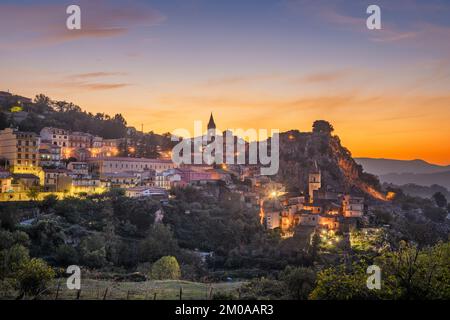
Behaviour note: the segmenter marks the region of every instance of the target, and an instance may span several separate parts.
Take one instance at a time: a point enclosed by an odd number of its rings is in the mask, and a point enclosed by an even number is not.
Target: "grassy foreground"
[[[180,290],[183,300],[192,300],[190,299],[203,300],[210,299],[216,293],[230,293],[237,297],[239,296],[239,289],[244,282],[203,283],[184,281],[167,280],[163,281],[127,282],[119,282],[107,280],[82,279],[80,291],[74,290],[69,290],[66,285],[65,279],[61,279],[60,281],[56,280],[48,290],[39,297],[41,299],[49,299],[68,300],[80,299],[83,300],[150,300],[176,300],[180,299]]]

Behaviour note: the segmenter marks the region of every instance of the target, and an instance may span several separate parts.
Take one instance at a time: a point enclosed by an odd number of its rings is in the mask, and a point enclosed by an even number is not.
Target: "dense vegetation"
[[[282,239],[279,230],[266,231],[261,224],[257,209],[248,207],[224,184],[210,184],[199,189],[191,187],[171,190],[171,198],[167,205],[148,199],[130,199],[120,190],[112,190],[103,194],[58,200],[55,196],[48,196],[42,201],[0,204],[0,292],[14,291],[17,297],[34,296],[44,293],[52,279],[64,276],[65,267],[74,264],[81,266],[84,272],[95,272],[96,280],[117,281],[124,279],[180,279],[206,282],[229,281],[246,281],[237,295],[230,292],[214,292],[215,299],[450,299],[449,250],[449,207],[445,193],[437,191],[427,199],[412,196],[393,186],[383,186],[394,196],[389,203],[370,202],[371,208],[368,215],[349,230],[349,234],[339,233],[333,236],[342,240],[331,245],[310,227],[298,226],[292,238]],[[334,128],[324,120],[314,123],[313,133],[289,132],[281,135],[281,170],[277,178],[295,192],[306,189],[300,184],[307,181],[306,174],[316,160],[322,170],[325,184],[363,193],[365,187],[381,188],[376,177],[364,173],[351,158],[350,152],[341,146],[338,138],[330,136]],[[28,115],[19,123],[14,123],[14,103],[1,105],[0,128],[14,125],[21,129],[38,132],[43,126],[53,126],[76,131],[83,131],[109,138],[127,138],[121,148],[121,156],[158,156],[158,147],[170,147],[169,135],[144,134],[128,129],[122,116],[93,115],[70,103],[53,101],[39,94],[32,104],[21,107]],[[366,267],[376,263],[383,271],[382,290],[369,291],[366,286]],[[134,146],[134,154],[129,153],[129,145]],[[361,232],[361,227],[373,231]],[[32,222],[18,223],[31,218]],[[156,220],[163,213],[162,221]]]
[[[93,114],[82,110],[79,106],[70,102],[62,101],[55,101],[42,94],[35,96],[34,102],[18,105],[14,96],[8,101],[4,101],[0,102],[0,130],[9,127],[13,127],[23,131],[28,131],[38,133],[45,127],[54,127],[73,131],[84,132],[107,139],[113,139],[126,138],[120,146],[119,155],[123,156],[142,157],[157,157],[159,149],[166,150],[171,147],[170,134],[166,133],[161,135],[152,132],[144,133],[136,131],[134,128],[127,127],[127,122],[121,114],[117,114],[113,116],[102,113]],[[25,117],[17,117],[17,113],[23,113]],[[129,152],[130,147],[133,147],[133,152]]]
[[[239,298],[277,299],[387,299],[448,298],[450,278],[448,267],[449,261],[448,230],[436,228],[440,225],[446,225],[441,216],[446,211],[428,200],[397,194],[396,206],[406,206],[402,212],[406,215],[379,209],[369,215],[369,227],[390,224],[389,228],[380,230],[371,238],[355,229],[351,233],[351,243],[342,242],[338,245],[329,247],[311,228],[299,227],[292,238],[282,240],[277,230],[266,232],[260,224],[257,212],[242,205],[224,185],[210,185],[201,190],[190,188],[172,190],[172,198],[166,206],[148,199],[129,199],[119,190],[113,190],[105,194],[60,200],[50,196],[43,201],[23,204],[3,204],[0,208],[0,275],[2,291],[14,287],[19,295],[35,295],[42,291],[56,274],[61,274],[68,265],[75,264],[82,266],[83,270],[95,270],[99,277],[119,279],[126,278],[134,272],[139,272],[138,280],[146,276],[150,279],[181,279],[199,281],[222,281],[231,279],[248,281],[239,292]],[[383,269],[383,290],[371,291],[366,288],[366,267],[374,263]],[[19,219],[37,215],[37,219],[30,225],[18,225]],[[234,293],[215,292],[214,298],[238,298]],[[164,211],[163,222],[154,223],[157,210]],[[422,208],[421,214],[411,220],[413,208]],[[417,218],[429,222],[419,224]],[[429,217],[441,222],[433,222]]]

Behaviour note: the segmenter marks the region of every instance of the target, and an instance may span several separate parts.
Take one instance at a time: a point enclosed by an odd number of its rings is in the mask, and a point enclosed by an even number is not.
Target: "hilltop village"
[[[299,225],[316,227],[328,231],[335,231],[342,230],[346,225],[348,230],[349,223],[355,222],[355,218],[362,218],[365,211],[365,203],[363,197],[327,190],[321,186],[321,172],[316,163],[314,169],[308,176],[308,193],[292,197],[287,196],[281,185],[273,185],[274,191],[269,192],[268,196],[261,199],[261,221],[265,224],[268,229],[280,228],[284,237],[292,236],[294,228]]]
[[[162,150],[160,146],[156,146],[160,156],[156,158],[135,157],[136,147],[126,138],[108,139],[88,133],[53,127],[43,127],[39,133],[21,131],[14,128],[6,128],[0,131],[0,159],[2,163],[0,174],[1,191],[0,201],[7,202],[42,200],[49,195],[55,195],[60,199],[67,197],[83,197],[87,195],[100,194],[112,189],[123,189],[128,197],[136,198],[147,197],[166,203],[169,198],[169,191],[173,188],[195,187],[200,190],[207,190],[206,186],[221,184],[237,196],[244,205],[260,211],[260,221],[268,230],[279,229],[283,237],[292,237],[294,228],[299,225],[334,231],[348,230],[349,225],[355,225],[355,220],[362,218],[366,209],[364,197],[352,194],[323,185],[321,171],[316,161],[307,173],[307,189],[295,193],[287,191],[285,186],[271,177],[260,175],[257,165],[192,165],[186,164],[176,165],[170,158],[170,150]],[[208,123],[208,131],[217,129],[212,113]],[[32,103],[28,98],[18,97],[18,105]],[[119,152],[125,145],[128,156],[118,156]],[[3,93],[4,98],[8,98],[8,93]]]
[[[0,291],[8,298],[43,296],[52,299],[60,294],[57,283],[62,271],[70,265],[79,265],[86,279],[119,286],[130,283],[140,297],[163,295],[161,291],[150,292],[139,285],[143,281],[180,279],[208,284],[225,282],[235,288],[226,292],[208,293],[208,298],[301,299],[410,297],[409,288],[400,292],[402,271],[390,273],[399,280],[380,292],[366,291],[366,268],[375,258],[383,270],[390,270],[393,254],[406,261],[402,255],[416,252],[421,256],[418,263],[438,262],[438,267],[430,269],[437,272],[433,279],[440,276],[448,265],[439,252],[446,249],[450,226],[446,199],[443,195],[428,199],[409,196],[394,186],[382,186],[376,177],[364,172],[333,132],[333,125],[323,120],[314,121],[311,132],[293,130],[279,134],[279,171],[273,175],[262,175],[262,166],[247,162],[187,164],[173,161],[171,134],[157,134],[129,127],[121,115],[92,114],[69,102],[52,100],[40,94],[34,100],[0,91],[0,265]],[[244,150],[246,162],[252,146],[241,137],[233,136],[235,150],[226,149],[225,157],[241,157]],[[434,297],[440,297],[446,282],[431,281],[417,282]],[[112,287],[102,291],[85,289],[77,294],[95,298],[118,295],[123,298],[123,292],[112,293]],[[231,131],[219,132],[212,113],[207,124],[208,133],[201,137],[208,141]],[[39,288],[29,288],[27,275],[31,269]],[[194,144],[191,155],[209,156]],[[432,245],[437,255],[430,258],[428,250]],[[27,272],[18,273],[14,266]],[[127,299],[134,294],[128,290]]]

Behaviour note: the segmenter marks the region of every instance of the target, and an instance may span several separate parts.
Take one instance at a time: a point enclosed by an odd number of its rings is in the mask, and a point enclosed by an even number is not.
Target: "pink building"
[[[196,171],[189,169],[185,168],[181,168],[177,170],[179,171],[181,177],[181,181],[185,182],[186,183],[190,183],[194,181],[207,180],[211,180],[212,178],[211,174],[208,172]]]

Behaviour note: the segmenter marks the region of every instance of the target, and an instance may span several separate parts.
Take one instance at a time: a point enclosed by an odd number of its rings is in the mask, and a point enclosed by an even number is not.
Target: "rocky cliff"
[[[385,199],[384,195],[380,190],[380,185],[378,179],[373,175],[363,172],[363,168],[354,161],[349,150],[342,146],[339,137],[331,134],[331,132],[319,132],[313,129],[313,132],[307,132],[291,131],[280,134],[280,168],[276,179],[284,183],[290,190],[301,191],[307,191],[308,174],[313,168],[315,161],[318,165],[322,174],[322,186],[336,191],[357,193],[381,200]]]

